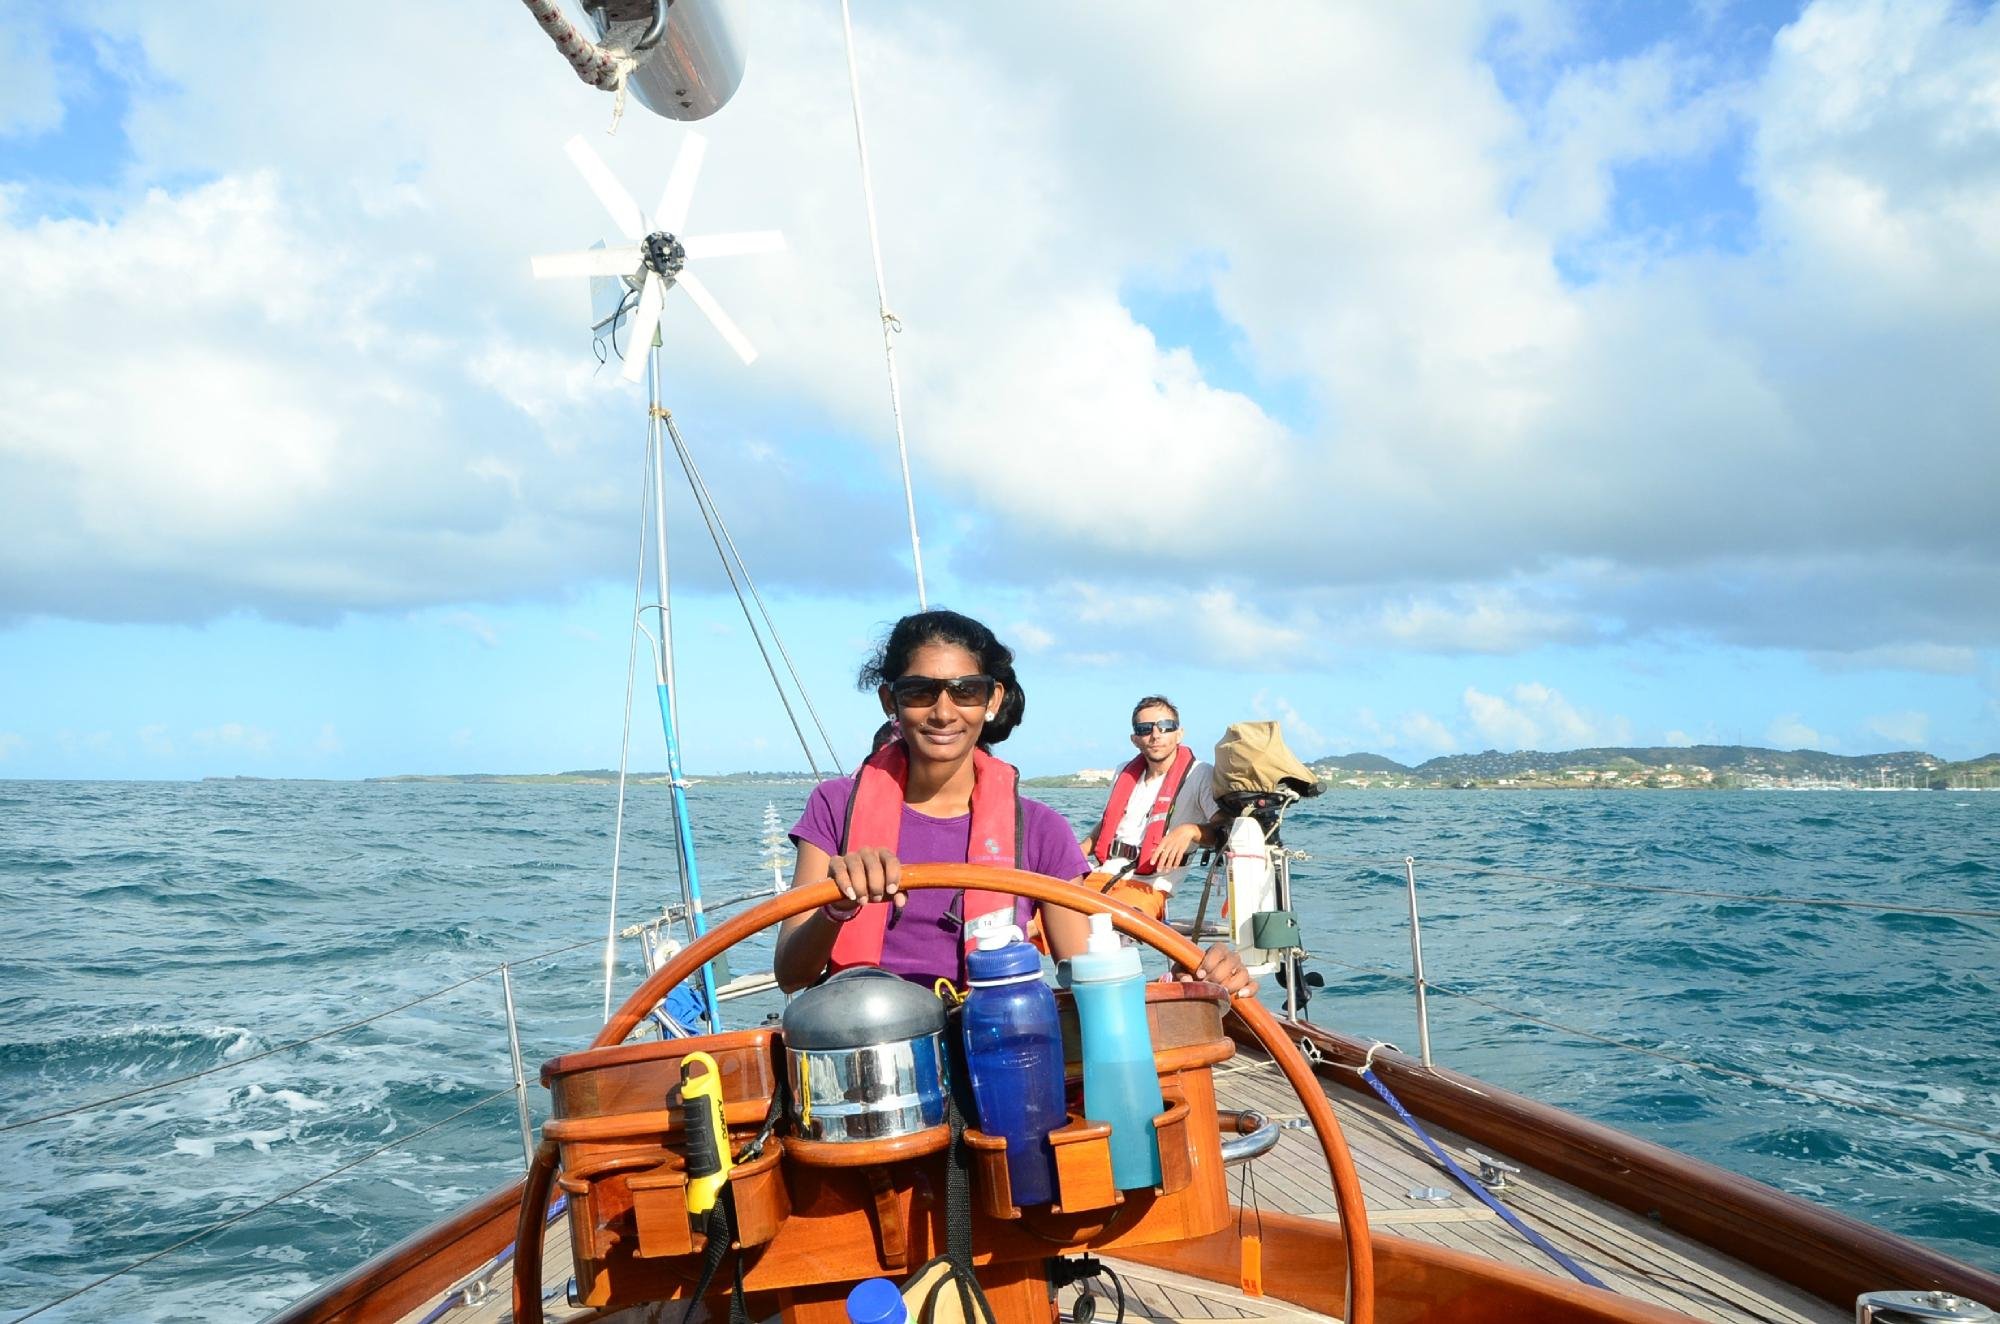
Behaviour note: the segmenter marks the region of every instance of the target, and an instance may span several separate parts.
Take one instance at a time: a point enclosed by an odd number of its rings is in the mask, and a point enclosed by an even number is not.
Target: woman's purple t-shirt
[[[960,977],[962,939],[955,928],[941,922],[958,894],[943,888],[910,892],[904,909],[891,915],[885,934],[881,963],[885,970],[927,984],[939,976]],[[1019,801],[1022,816],[1021,853],[1018,869],[1068,881],[1089,871],[1073,830],[1064,818],[1048,806],[1024,798]],[[971,814],[942,819],[925,816],[904,804],[896,856],[904,864],[966,862],[971,833]],[[789,832],[794,842],[807,842],[831,855],[838,855],[854,781],[847,777],[821,782],[811,794],[803,814]],[[1017,922],[1025,928],[1033,902],[1017,900]]]

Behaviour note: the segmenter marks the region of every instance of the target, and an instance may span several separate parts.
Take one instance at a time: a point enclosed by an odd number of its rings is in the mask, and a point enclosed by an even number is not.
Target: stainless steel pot
[[[945,1122],[947,1094],[943,1040],[945,1016],[941,1001],[920,987],[878,969],[856,967],[796,996],[782,1016],[794,1123],[799,1136],[815,1141],[846,1142],[886,1139],[920,1132]]]

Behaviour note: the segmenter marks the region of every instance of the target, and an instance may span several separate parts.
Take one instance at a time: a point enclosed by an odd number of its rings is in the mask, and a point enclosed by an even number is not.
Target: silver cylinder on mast
[[[746,58],[722,0],[658,0],[600,0],[585,5],[601,46],[626,50],[637,63],[627,75],[627,88],[650,110],[666,118],[681,121],[701,120],[717,112],[735,93],[743,77]],[[640,50],[641,43],[656,27],[660,29],[651,46]]]

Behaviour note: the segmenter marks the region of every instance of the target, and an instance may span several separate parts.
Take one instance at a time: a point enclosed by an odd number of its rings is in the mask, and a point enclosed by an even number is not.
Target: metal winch
[[[782,1025],[796,1132],[805,1139],[830,1142],[872,1141],[914,1134],[942,1124],[946,1117],[947,1093],[943,1037],[946,1021],[943,1005],[933,993],[880,969],[857,966],[797,995],[783,1014]]]

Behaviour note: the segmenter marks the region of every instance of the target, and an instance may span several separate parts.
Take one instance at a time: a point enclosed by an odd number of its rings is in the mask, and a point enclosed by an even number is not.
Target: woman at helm
[[[895,731],[852,778],[831,779],[816,787],[791,835],[797,847],[795,886],[833,878],[842,899],[783,924],[772,968],[781,987],[792,992],[848,965],[874,965],[929,986],[940,977],[960,983],[968,931],[988,922],[1012,922],[1025,931],[1030,914],[1039,912],[1051,952],[1059,961],[1083,949],[1089,927],[1080,913],[977,889],[903,891],[899,871],[903,863],[975,863],[1077,880],[1088,872],[1074,832],[1055,809],[1019,796],[1017,770],[988,751],[1020,726],[1026,697],[1014,670],[1012,653],[984,624],[958,613],[935,609],[898,620],[861,673],[861,684],[874,687]],[[1209,948],[1193,977],[1214,980],[1240,996],[1254,992],[1255,982],[1226,943]]]

